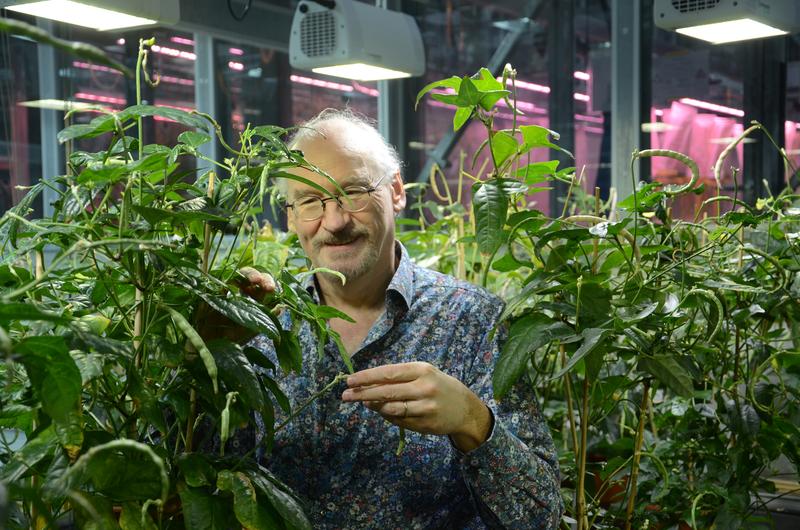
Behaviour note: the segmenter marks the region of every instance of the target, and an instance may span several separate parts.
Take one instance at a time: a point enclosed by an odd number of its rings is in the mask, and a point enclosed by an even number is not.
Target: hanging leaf
[[[265,334],[271,338],[275,338],[279,335],[277,327],[271,318],[265,313],[260,304],[251,298],[239,295],[233,294],[227,297],[199,292],[200,296],[216,311],[236,323],[250,330]]]
[[[205,488],[192,488],[183,483],[179,483],[177,489],[180,496],[185,528],[195,530],[228,530],[241,527],[231,508],[231,502],[208,492]]]
[[[217,487],[223,491],[230,491],[234,497],[234,512],[237,519],[244,528],[256,530],[271,528],[278,528],[280,524],[270,509],[258,500],[255,488],[246,474],[240,471],[234,472],[227,470],[221,470],[217,476]]]
[[[221,378],[224,382],[228,390],[238,392],[240,398],[247,406],[259,412],[263,412],[266,405],[266,397],[259,382],[259,377],[254,368],[240,346],[227,340],[216,340],[206,344],[214,357]]]
[[[493,386],[495,398],[500,400],[519,378],[523,373],[531,353],[554,340],[572,335],[574,330],[562,322],[556,321],[542,313],[531,313],[518,320],[510,327],[508,339],[504,345],[493,374]]]
[[[586,328],[580,335],[583,340],[582,344],[574,354],[570,358],[567,364],[551,378],[556,379],[571,371],[579,361],[599,348],[605,345],[605,339],[611,334],[612,330],[603,328]]]
[[[289,528],[300,530],[311,530],[312,526],[305,514],[300,500],[285,486],[266,469],[259,465],[258,472],[249,471],[248,475],[260,493],[264,494],[269,500],[271,504],[280,515]]]
[[[652,356],[640,356],[637,363],[639,369],[648,373],[654,377],[678,395],[684,397],[688,398],[692,397],[694,391],[691,376],[672,355],[656,355]]]
[[[80,371],[70,355],[64,336],[34,336],[23,339],[13,348],[20,356],[20,362],[24,365],[35,391],[41,402],[43,411],[53,419],[60,440],[69,451],[76,451],[80,448],[83,438],[80,402],[82,381]]]
[[[208,456],[200,453],[183,453],[177,457],[177,464],[187,484],[192,487],[211,486],[216,484],[216,471],[208,460]]]
[[[487,181],[473,186],[473,198],[472,202],[476,223],[476,237],[480,251],[486,254],[492,254],[504,243],[503,227],[506,221],[509,202],[504,190],[493,181]]]

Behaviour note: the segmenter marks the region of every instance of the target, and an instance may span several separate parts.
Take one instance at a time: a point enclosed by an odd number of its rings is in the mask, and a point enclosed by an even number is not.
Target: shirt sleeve
[[[500,402],[495,402],[493,395],[492,372],[499,356],[501,346],[507,334],[502,326],[492,339],[487,332],[478,347],[464,349],[477,354],[464,374],[464,382],[490,409],[494,417],[494,424],[489,437],[481,446],[466,454],[455,448],[466,483],[484,523],[491,528],[548,529],[558,527],[563,512],[557,454],[549,430],[539,409],[535,393],[527,377],[523,376]],[[490,319],[489,330],[499,314],[499,309]]]

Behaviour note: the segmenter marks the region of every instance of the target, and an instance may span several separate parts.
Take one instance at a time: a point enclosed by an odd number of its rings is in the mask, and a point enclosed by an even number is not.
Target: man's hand
[[[208,342],[215,339],[224,338],[242,344],[254,337],[256,333],[233,322],[225,315],[221,314],[214,310],[203,301],[198,308],[197,321],[202,325],[198,330],[204,341]],[[243,267],[238,270],[239,276],[238,285],[242,293],[261,303],[266,297],[274,293],[277,285],[271,275],[259,271],[251,267]]]
[[[241,277],[239,284],[241,291],[255,300],[261,302],[266,296],[275,292],[276,288],[276,284],[272,276],[266,273],[263,273],[251,267],[242,267],[237,271]]]
[[[491,414],[486,405],[460,381],[442,372],[432,365],[424,362],[407,363],[387,365],[364,370],[350,375],[347,380],[348,388],[342,395],[342,400],[347,402],[360,401],[396,425],[426,434],[449,435],[457,447],[464,453],[475,449],[487,439],[491,428]]]

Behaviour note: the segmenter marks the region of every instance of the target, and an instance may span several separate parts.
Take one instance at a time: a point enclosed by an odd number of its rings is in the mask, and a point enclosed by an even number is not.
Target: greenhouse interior
[[[778,0],[0,0],[0,529],[109,529],[798,529],[800,520],[800,1]]]

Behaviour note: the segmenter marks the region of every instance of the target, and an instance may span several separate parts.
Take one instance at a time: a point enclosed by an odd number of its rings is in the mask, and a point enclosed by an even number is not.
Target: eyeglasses
[[[314,221],[319,219],[323,216],[326,205],[329,201],[335,201],[342,210],[348,213],[355,213],[365,210],[369,204],[372,193],[376,191],[386,176],[383,177],[370,187],[356,186],[350,186],[343,189],[344,193],[322,198],[323,197],[306,197],[299,199],[293,203],[285,205],[286,209],[291,208],[298,219],[305,221]]]

